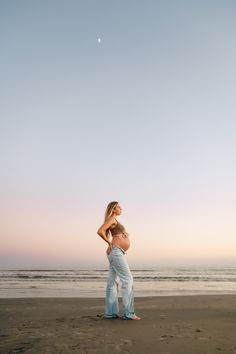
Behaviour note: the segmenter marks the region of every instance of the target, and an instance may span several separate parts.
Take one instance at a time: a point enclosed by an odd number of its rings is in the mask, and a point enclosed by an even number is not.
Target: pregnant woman
[[[123,312],[122,318],[125,320],[140,320],[140,317],[136,316],[134,312],[133,278],[126,258],[125,253],[128,249],[130,245],[129,235],[126,231],[124,226],[119,223],[115,218],[120,215],[122,211],[118,201],[113,201],[108,204],[105,214],[104,224],[99,228],[97,232],[108,244],[107,255],[109,262],[109,270],[106,290],[105,311],[105,318],[111,319],[112,318],[119,318],[118,296],[117,291],[116,280],[117,276],[120,278],[122,286]],[[112,238],[111,240],[109,234],[111,234]]]

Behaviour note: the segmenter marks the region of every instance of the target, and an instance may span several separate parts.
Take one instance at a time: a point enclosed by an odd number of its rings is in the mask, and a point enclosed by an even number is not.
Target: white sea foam
[[[0,269],[0,298],[6,298],[29,297],[104,297],[107,277],[107,269],[95,269],[91,270],[83,269]],[[155,269],[133,269],[135,296],[157,296],[180,295],[209,294],[229,294],[236,293],[236,268],[157,268]],[[121,286],[120,288],[120,297],[121,295]]]

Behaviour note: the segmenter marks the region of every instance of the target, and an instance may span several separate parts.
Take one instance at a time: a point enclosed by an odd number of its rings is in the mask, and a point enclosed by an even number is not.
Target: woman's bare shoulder
[[[114,224],[116,224],[116,221],[114,217],[112,216],[111,216],[107,218],[103,225],[104,226],[109,227]]]
[[[111,228],[114,228],[117,222],[116,221],[114,217],[112,216],[108,218],[102,225],[98,230],[98,232],[103,231],[105,231]]]
[[[110,227],[111,228],[115,227],[117,224],[117,222],[114,216],[111,216],[105,221],[109,223]]]

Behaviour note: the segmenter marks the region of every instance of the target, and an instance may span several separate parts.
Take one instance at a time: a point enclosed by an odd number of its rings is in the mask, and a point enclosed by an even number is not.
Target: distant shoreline
[[[43,269],[17,270],[2,269],[0,272],[0,298],[47,297],[90,297],[96,297],[103,298],[105,293],[106,283],[108,273],[108,269],[97,269],[93,270],[87,269],[51,269],[53,270]],[[167,268],[163,269],[157,268],[158,269],[132,270],[134,281],[135,297],[170,296],[220,294],[236,294],[236,268],[191,268],[193,269]],[[121,284],[118,278],[117,279],[120,289],[119,293],[121,296]]]

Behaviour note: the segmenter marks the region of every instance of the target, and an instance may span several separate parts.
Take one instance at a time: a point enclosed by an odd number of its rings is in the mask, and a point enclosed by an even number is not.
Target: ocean
[[[106,281],[108,272],[107,269],[89,269],[65,268],[57,269],[53,268],[17,269],[12,269],[0,268],[0,298],[40,297],[105,297]],[[236,294],[236,267],[232,268],[181,268],[160,268],[138,269],[131,269],[134,279],[134,289],[135,297],[152,296],[159,296],[209,294]],[[117,280],[119,292],[119,296],[122,296],[121,284],[118,278]]]

